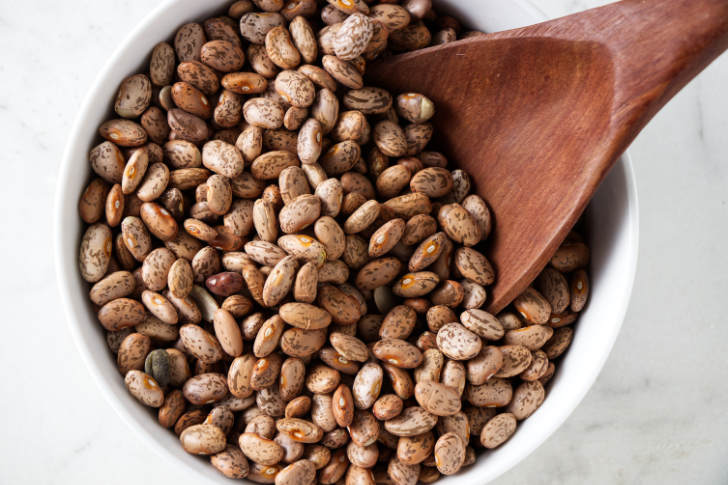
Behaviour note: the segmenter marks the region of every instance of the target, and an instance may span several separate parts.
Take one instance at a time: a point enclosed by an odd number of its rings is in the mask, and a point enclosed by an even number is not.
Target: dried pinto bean
[[[446,155],[426,148],[434,134],[435,103],[419,92],[395,93],[364,83],[367,64],[383,53],[405,51],[454,40],[462,30],[455,18],[439,16],[429,0],[371,3],[360,0],[238,0],[224,15],[182,25],[171,44],[161,42],[152,49],[147,69],[119,81],[113,116],[98,127],[104,142],[90,150],[89,161],[94,177],[82,193],[77,211],[86,225],[79,250],[80,275],[92,285],[89,294],[130,393],[145,405],[159,408],[159,424],[174,428],[185,451],[210,456],[211,464],[227,477],[281,485],[321,483],[355,485],[430,483],[475,461],[470,437],[487,449],[500,446],[545,399],[544,385],[557,369],[553,361],[569,348],[577,316],[587,302],[589,250],[582,237],[572,232],[534,283],[497,317],[483,309],[497,275],[484,253],[494,224],[486,201],[475,193],[468,173],[449,165]]]

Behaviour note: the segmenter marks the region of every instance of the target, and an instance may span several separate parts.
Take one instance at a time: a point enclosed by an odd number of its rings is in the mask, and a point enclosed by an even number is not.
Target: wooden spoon
[[[384,59],[366,68],[368,81],[397,93],[411,91],[423,93],[434,101],[438,112],[434,119],[438,144],[453,162],[470,173],[478,193],[491,205],[496,226],[488,243],[489,258],[497,269],[497,280],[489,299],[489,311],[498,312],[518,296],[541,271],[576,222],[608,170],[657,111],[728,46],[728,0],[627,0],[528,27],[474,37]]]

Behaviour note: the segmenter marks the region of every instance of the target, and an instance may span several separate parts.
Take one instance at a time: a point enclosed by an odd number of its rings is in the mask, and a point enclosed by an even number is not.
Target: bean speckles
[[[174,432],[187,453],[205,456],[224,477],[278,485],[412,485],[433,482],[474,464],[478,452],[499,447],[546,401],[548,385],[575,335],[574,323],[589,300],[589,248],[582,236],[572,231],[537,279],[499,315],[487,312],[493,284],[500,276],[488,258],[497,222],[478,183],[431,144],[442,121],[432,100],[419,92],[393,92],[366,84],[367,65],[379,57],[470,37],[452,17],[440,16],[428,0],[374,3],[363,0],[238,0],[214,17],[189,20],[141,56],[140,71],[114,81],[110,116],[97,125],[100,142],[88,152],[89,174],[77,204],[83,226],[77,254],[79,272],[130,398],[155,409],[160,426]]]

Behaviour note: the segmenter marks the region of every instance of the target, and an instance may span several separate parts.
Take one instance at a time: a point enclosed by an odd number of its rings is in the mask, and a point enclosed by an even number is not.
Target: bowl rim
[[[162,17],[170,12],[178,0],[166,0],[151,11],[127,33],[97,75],[79,108],[67,139],[60,166],[56,185],[53,235],[56,278],[65,317],[75,345],[101,394],[122,420],[148,446],[174,464],[179,464],[179,457],[162,445],[154,434],[158,430],[151,430],[141,425],[140,421],[115,395],[112,387],[104,377],[91,348],[82,334],[79,315],[82,310],[74,300],[75,291],[72,276],[77,270],[77,258],[68,258],[68,248],[63,244],[64,232],[63,221],[70,203],[69,197],[77,201],[77,194],[67,194],[69,183],[75,176],[73,154],[80,142],[87,146],[88,119],[98,108],[94,102],[102,89],[104,80],[109,77],[116,63],[122,58],[130,43]],[[627,150],[613,169],[621,166],[626,184],[625,197],[629,208],[623,224],[629,231],[629,254],[624,256],[629,272],[625,279],[630,283],[624,287],[620,307],[614,313],[620,317],[612,326],[607,341],[602,342],[605,351],[601,354],[597,365],[591,364],[597,372],[589,379],[591,383],[571,395],[568,401],[534,439],[522,449],[517,459],[495,467],[486,476],[471,474],[475,477],[464,481],[475,484],[495,479],[525,459],[560,427],[572,413],[590,390],[601,372],[621,329],[630,302],[636,274],[639,245],[639,203],[636,180],[631,157]],[[548,19],[545,13],[531,0],[511,0],[540,21]],[[207,480],[211,478],[197,467],[192,466],[196,475]],[[445,480],[461,480],[465,477],[456,475]]]

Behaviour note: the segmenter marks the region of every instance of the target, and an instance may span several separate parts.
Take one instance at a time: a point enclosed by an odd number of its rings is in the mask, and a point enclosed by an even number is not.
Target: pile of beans
[[[224,15],[181,26],[171,43],[162,42],[153,48],[147,70],[122,80],[114,106],[116,116],[98,127],[102,141],[89,152],[93,178],[81,196],[78,213],[87,226],[80,245],[80,273],[91,286],[89,295],[129,392],[144,405],[157,409],[160,426],[173,429],[187,452],[205,456],[227,477],[281,485],[334,484],[361,485],[430,483],[475,462],[477,450],[498,448],[541,405],[557,359],[570,345],[573,324],[587,300],[589,248],[573,232],[535,282],[497,317],[482,309],[496,274],[482,252],[492,227],[487,202],[473,192],[467,172],[449,167],[445,154],[429,149],[435,106],[420,93],[394,94],[363,83],[367,60],[466,36],[455,19],[436,15],[428,0],[368,4],[363,0],[239,0]]]

